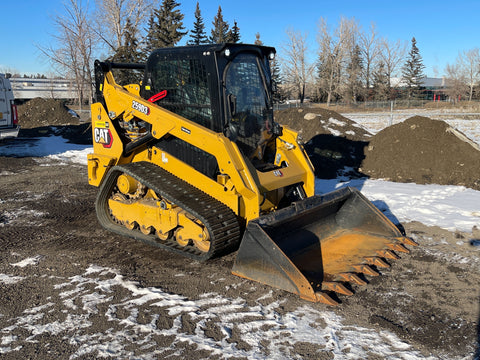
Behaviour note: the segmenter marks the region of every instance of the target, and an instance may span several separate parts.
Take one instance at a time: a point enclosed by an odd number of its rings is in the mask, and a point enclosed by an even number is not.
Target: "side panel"
[[[13,112],[12,105],[14,101],[13,90],[12,92],[10,81],[5,78],[3,74],[0,74],[0,139],[12,137],[17,137],[20,129],[20,127],[13,123],[13,119],[15,114]]]

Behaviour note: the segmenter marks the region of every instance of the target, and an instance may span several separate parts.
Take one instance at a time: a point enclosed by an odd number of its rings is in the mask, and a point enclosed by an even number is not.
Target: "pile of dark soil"
[[[480,147],[460,132],[442,121],[419,116],[415,116],[395,125],[388,127],[376,134],[365,148],[365,158],[361,166],[361,172],[373,178],[382,178],[398,182],[412,182],[423,184],[461,185],[475,189],[480,191]]]
[[[72,114],[66,106],[64,101],[52,99],[35,98],[17,107],[20,127],[24,129],[29,129],[46,126],[77,125],[80,123],[78,117]]]
[[[358,125],[353,121],[333,111],[320,108],[314,108],[302,109],[292,108],[275,112],[275,121],[282,125],[286,125],[299,133],[305,143],[305,149],[311,161],[315,168],[315,175],[320,178],[335,178],[340,175],[344,175],[352,177],[361,176],[358,169],[364,157],[364,149],[372,135],[366,130]]]
[[[275,121],[282,125],[286,125],[291,128],[299,132],[304,142],[308,142],[317,135],[328,135],[341,136],[353,141],[367,141],[372,135],[366,130],[353,121],[345,117],[334,111],[321,108],[291,108],[278,111],[274,113]]]
[[[90,123],[84,123],[80,121],[79,117],[72,113],[62,100],[35,98],[17,107],[18,112],[19,122],[21,127],[19,136],[24,137],[53,136],[51,135],[61,136],[73,143],[88,145],[92,143],[92,137]]]

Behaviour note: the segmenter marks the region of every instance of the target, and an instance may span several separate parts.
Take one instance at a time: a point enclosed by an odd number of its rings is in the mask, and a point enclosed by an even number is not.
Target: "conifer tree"
[[[154,49],[153,46],[155,35],[155,28],[156,28],[154,12],[152,11],[150,15],[148,20],[147,29],[145,29],[147,32],[145,39],[145,47],[144,60],[145,62],[149,55]]]
[[[274,60],[270,60],[271,79],[272,83],[272,99],[274,103],[279,103],[285,99],[285,96],[282,90],[281,86],[283,83],[283,79],[281,75],[280,65],[279,64],[276,58],[272,59]]]
[[[373,96],[375,100],[385,101],[389,99],[390,93],[390,80],[384,63],[381,60],[376,67],[373,73]]]
[[[240,40],[240,30],[238,26],[236,21],[234,21],[234,24],[232,28],[229,32],[228,38],[228,42],[234,43],[238,43]]]
[[[159,9],[155,9],[149,21],[149,25],[146,48],[148,53],[157,48],[173,47],[178,43],[187,32],[182,30],[184,30],[183,21],[184,16],[179,9],[175,9],[180,5],[174,0],[163,0]]]
[[[217,14],[214,19],[213,23],[213,27],[211,31],[211,35],[209,38],[210,42],[214,44],[217,43],[217,44],[227,42],[229,37],[229,24],[223,20],[223,16],[221,6],[219,6]]]
[[[141,56],[138,50],[138,43],[136,30],[129,18],[128,20],[127,18],[123,40],[123,45],[120,46],[112,57],[112,62],[127,63],[136,63],[142,61]],[[115,79],[120,84],[138,83],[140,80],[140,74],[134,71],[129,70],[115,69]]]
[[[190,31],[190,38],[192,39],[187,42],[187,45],[197,45],[206,44],[208,43],[208,39],[205,31],[205,27],[199,6],[199,2],[197,2],[196,6],[195,15],[195,19],[193,27],[193,30]]]
[[[353,101],[354,104],[360,99],[362,95],[363,89],[361,78],[363,70],[363,64],[361,56],[361,50],[357,44],[352,50],[350,56],[350,60],[347,66],[346,71],[346,85],[345,94],[347,101]]]
[[[425,78],[423,61],[418,48],[416,45],[416,40],[414,36],[411,41],[411,48],[408,55],[405,63],[402,68],[402,78],[405,83],[407,87],[407,95],[409,99],[414,96],[419,94],[419,89],[423,79]]]

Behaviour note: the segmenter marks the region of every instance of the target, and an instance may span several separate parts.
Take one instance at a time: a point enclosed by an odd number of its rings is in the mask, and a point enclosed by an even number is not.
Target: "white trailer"
[[[13,137],[17,137],[20,129],[18,122],[17,108],[14,102],[14,97],[10,81],[6,78],[4,74],[0,74],[0,140],[6,138]]]

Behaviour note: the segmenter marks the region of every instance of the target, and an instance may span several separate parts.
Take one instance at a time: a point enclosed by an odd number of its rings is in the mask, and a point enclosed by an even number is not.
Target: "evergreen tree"
[[[145,39],[145,51],[143,60],[146,61],[150,53],[154,50],[153,46],[155,35],[155,28],[156,28],[154,12],[152,11],[148,20],[147,30],[146,28],[147,33]]]
[[[182,19],[183,21],[184,16],[179,9],[175,9],[180,5],[174,0],[163,0],[159,9],[155,9],[149,21],[149,26],[148,31],[146,48],[148,53],[155,49],[175,46],[182,38],[187,33],[184,29]]]
[[[228,38],[228,42],[234,43],[238,43],[240,41],[240,37],[239,28],[236,21],[234,21],[234,24],[232,28],[229,32]]]
[[[362,97],[363,89],[363,85],[361,80],[363,69],[363,62],[361,56],[361,50],[357,44],[353,49],[350,56],[350,60],[347,66],[346,71],[346,87],[345,96],[347,101],[353,101],[354,104]]]
[[[375,100],[384,101],[389,99],[390,95],[390,80],[386,70],[385,65],[381,60],[375,69],[373,73],[373,96]]]
[[[111,59],[113,62],[126,63],[136,63],[141,61],[142,56],[138,51],[138,42],[136,33],[136,29],[131,22],[130,19],[127,19],[123,40],[123,45],[121,45]],[[135,71],[118,69],[114,69],[115,78],[117,83],[125,85],[125,84],[138,83],[141,79],[141,74]]]
[[[341,77],[341,69],[338,62],[335,61],[335,55],[331,53],[328,50],[324,49],[320,52],[316,67],[317,71],[317,101],[326,102],[329,104],[333,101],[337,101],[340,97],[340,91],[341,87],[340,83]]]
[[[213,27],[211,31],[211,35],[209,38],[210,42],[214,44],[216,43],[218,44],[223,43],[228,41],[229,35],[229,27],[228,23],[223,20],[223,16],[221,6],[219,6],[217,14],[214,19],[213,23]]]
[[[270,60],[271,79],[272,83],[272,97],[273,103],[279,103],[285,99],[285,96],[282,90],[281,86],[283,83],[283,79],[281,75],[280,65],[279,64],[276,58],[272,59],[274,60]]]
[[[192,39],[187,42],[187,45],[197,45],[206,44],[208,43],[208,39],[205,31],[205,27],[199,6],[199,2],[197,2],[196,6],[195,15],[195,19],[193,27],[193,30],[190,31],[190,38]]]
[[[407,95],[409,99],[413,96],[419,94],[419,89],[423,79],[425,78],[424,71],[425,66],[423,64],[422,58],[420,54],[419,50],[416,45],[416,40],[414,36],[411,41],[411,48],[408,55],[405,63],[402,68],[402,78],[405,83],[407,87]]]

